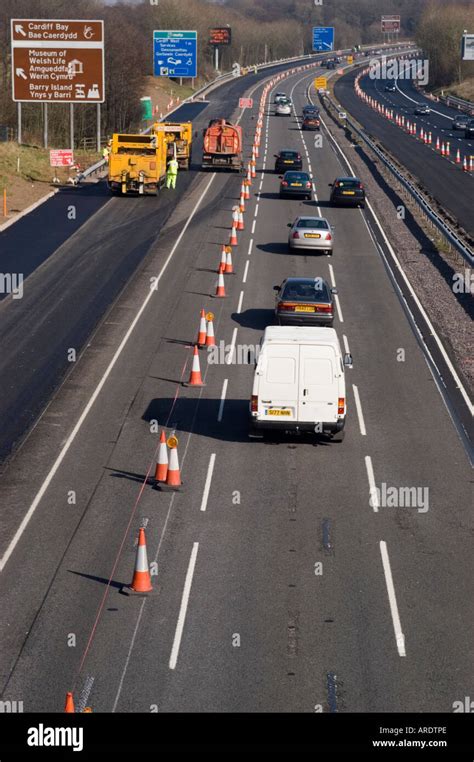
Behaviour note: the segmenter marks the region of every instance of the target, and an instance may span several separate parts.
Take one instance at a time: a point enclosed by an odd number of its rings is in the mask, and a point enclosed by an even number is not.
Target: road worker
[[[170,188],[175,189],[176,185],[176,181],[178,172],[178,161],[173,157],[168,164],[166,178],[166,188]]]
[[[102,150],[102,158],[107,162],[108,162],[109,156],[109,150],[108,146],[104,146],[104,147]]]

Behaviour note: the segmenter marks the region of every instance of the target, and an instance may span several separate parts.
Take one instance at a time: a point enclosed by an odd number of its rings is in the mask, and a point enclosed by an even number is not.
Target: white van
[[[261,437],[264,430],[303,431],[329,435],[338,442],[343,440],[346,413],[345,365],[352,366],[352,357],[348,354],[343,357],[336,332],[333,328],[317,327],[268,326],[264,333],[256,366],[250,408],[250,437]]]

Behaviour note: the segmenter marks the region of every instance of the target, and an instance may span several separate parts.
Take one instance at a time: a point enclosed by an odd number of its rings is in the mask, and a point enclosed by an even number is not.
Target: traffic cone
[[[445,146],[444,142],[442,142],[441,147],[441,154],[442,156],[446,156],[446,153]]]
[[[422,142],[424,139],[424,131],[422,127],[421,129],[420,134],[420,138]]]
[[[226,258],[226,263],[223,272],[226,274],[233,274],[233,268],[231,252],[231,248],[229,247],[227,251]]]
[[[142,595],[150,593],[154,590],[151,581],[151,577],[148,565],[145,532],[144,528],[140,526],[135,565],[133,577],[130,586],[124,586],[121,591],[127,595],[131,595],[135,594]]]
[[[193,353],[193,359],[191,371],[189,379],[187,383],[182,384],[187,387],[192,386],[197,386],[201,387],[205,385],[202,380],[199,358],[199,353],[197,345],[195,345]]]
[[[160,485],[163,491],[172,490],[177,490],[182,484],[179,465],[177,446],[170,449],[169,464],[166,483],[164,485]]]
[[[66,695],[65,707],[64,712],[67,713],[75,713],[75,709],[73,697],[73,693],[71,692],[67,692]]]
[[[160,436],[160,442],[158,456],[155,471],[155,477],[154,475],[155,482],[162,482],[166,481],[168,466],[168,457],[166,441],[166,435],[164,429],[163,429]]]
[[[464,156],[463,163],[463,171],[467,172],[468,170],[469,172],[468,167],[467,160],[466,156]]]
[[[458,148],[457,150],[455,162],[457,164],[461,164],[461,162],[460,149]]]
[[[252,179],[256,178],[256,164],[255,160],[252,160],[251,163],[251,177]]]
[[[237,233],[235,224],[233,222],[230,236],[229,243],[230,246],[237,246],[238,244],[237,237]]]
[[[474,171],[474,156],[472,155],[470,155],[469,164],[469,170],[470,172]]]
[[[215,336],[214,332],[213,319],[209,319],[207,322],[207,329],[205,346],[207,347],[216,345]]]
[[[446,154],[445,154],[448,158],[450,155],[450,143],[449,140],[446,144]]]
[[[224,269],[221,264],[219,269],[219,273],[217,285],[216,292],[213,296],[216,298],[225,298],[226,296],[224,280]]]
[[[234,226],[237,228],[238,225],[239,215],[238,207],[236,206],[234,207],[233,208],[232,218]]]
[[[240,193],[240,198],[245,197],[246,188],[245,183],[246,182],[242,181]]]
[[[237,230],[242,231],[240,230],[244,230],[244,223],[243,214],[241,210],[239,210],[238,215],[238,217]]]
[[[221,257],[220,264],[218,270],[219,272],[219,268],[222,266],[225,267],[226,261],[226,247],[224,243],[222,246],[221,253]]]
[[[204,346],[206,341],[207,332],[206,327],[206,318],[204,309],[201,309],[200,320],[198,335],[196,343],[199,346]]]
[[[432,133],[430,130],[428,138],[428,145],[432,145]]]
[[[244,194],[244,199],[246,200],[250,200],[250,192],[249,187],[250,185],[251,184],[246,181],[245,180],[244,189],[245,187]]]
[[[239,203],[240,209],[243,213],[245,210],[245,191],[240,197],[240,201]]]
[[[440,149],[440,143],[439,136],[437,136],[436,143],[436,150],[439,151]]]

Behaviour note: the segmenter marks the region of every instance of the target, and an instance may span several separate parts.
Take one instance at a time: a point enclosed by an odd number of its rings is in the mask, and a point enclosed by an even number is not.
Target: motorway
[[[238,200],[241,178],[223,173],[196,176],[160,224],[148,199],[112,199],[82,232],[92,258],[116,252],[119,263],[143,256],[143,264],[121,292],[33,432],[6,469],[0,491],[4,518],[0,535],[2,620],[0,624],[1,699],[24,700],[25,711],[62,711],[66,691],[74,690],[77,710],[90,705],[95,712],[202,711],[451,712],[453,703],[471,694],[474,657],[468,621],[474,616],[470,471],[466,454],[373,236],[370,212],[328,206],[328,183],[348,169],[325,132],[322,149],[314,147],[314,133],[302,133],[295,118],[275,117],[270,105],[264,121],[264,139],[242,233],[233,252],[235,274],[226,278],[227,299],[213,300],[221,244],[228,241],[231,208]],[[340,290],[335,329],[355,360],[346,377],[349,413],[344,443],[292,437],[249,442],[247,416],[254,366],[235,363],[239,346],[256,344],[272,319],[273,285],[290,275],[323,276]],[[286,252],[287,222],[307,211],[322,211],[335,226],[336,241],[333,258]],[[272,156],[280,148],[300,149],[316,184],[317,203],[278,199]],[[201,307],[215,312],[216,339],[234,347],[233,362],[213,365],[200,356],[206,387],[185,389]],[[176,493],[157,492],[145,480],[154,469],[158,440],[152,422],[177,433],[184,486]],[[156,594],[146,599],[122,596],[119,587],[131,581],[137,531],[146,525],[149,562],[157,561]],[[411,508],[370,505],[369,487],[382,485],[422,488],[425,501]],[[299,115],[313,74],[299,72],[275,86],[292,95]],[[247,156],[255,121],[244,111]],[[229,111],[236,102],[230,86],[220,94]],[[114,271],[112,267],[97,285],[98,301]],[[82,290],[77,297],[87,310],[88,295]],[[157,277],[157,290],[150,291],[150,279]],[[216,98],[213,114],[223,106]]]
[[[334,92],[338,101],[368,132],[382,143],[398,161],[421,182],[424,187],[455,219],[470,235],[474,238],[474,224],[472,212],[474,193],[474,175],[463,171],[461,166],[455,164],[456,152],[459,146],[462,158],[474,153],[474,142],[464,139],[462,132],[450,130],[453,118],[459,111],[434,102],[418,93],[410,79],[397,79],[397,92],[384,92],[384,86],[392,80],[370,78],[369,73],[361,77],[359,84],[365,93],[387,107],[393,108],[394,112],[416,122],[419,133],[421,127],[432,132],[432,146],[425,145],[388,120],[361,100],[354,91],[354,80],[357,75],[357,70],[348,73],[340,78],[335,85]],[[435,151],[436,137],[443,141],[450,141],[450,161]],[[417,116],[413,114],[416,103],[427,103],[432,110],[428,116]]]

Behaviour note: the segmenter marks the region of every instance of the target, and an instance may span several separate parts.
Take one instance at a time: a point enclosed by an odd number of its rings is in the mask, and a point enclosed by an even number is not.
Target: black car
[[[334,320],[334,295],[338,290],[334,288],[330,288],[326,281],[321,277],[306,278],[302,277],[289,277],[279,286],[273,286],[276,293],[275,316],[278,325],[326,325],[332,327]]]
[[[302,170],[302,158],[299,152],[285,149],[280,151],[279,153],[275,155],[275,173],[279,174],[291,169],[296,170]]]
[[[465,128],[465,138],[470,139],[474,138],[474,119],[470,119]]]
[[[330,201],[332,205],[337,205],[341,204],[345,205],[365,207],[365,191],[362,182],[356,177],[339,177],[328,185],[332,188],[330,196]]]
[[[430,114],[430,109],[428,105],[424,104],[419,104],[415,107],[414,111],[414,115],[425,115]]]
[[[304,172],[287,171],[281,178],[279,194],[281,198],[289,196],[302,196],[311,201],[312,195],[312,186],[311,179],[308,173]]]
[[[461,114],[455,116],[452,123],[452,130],[465,130],[470,119],[469,115],[465,114]]]

